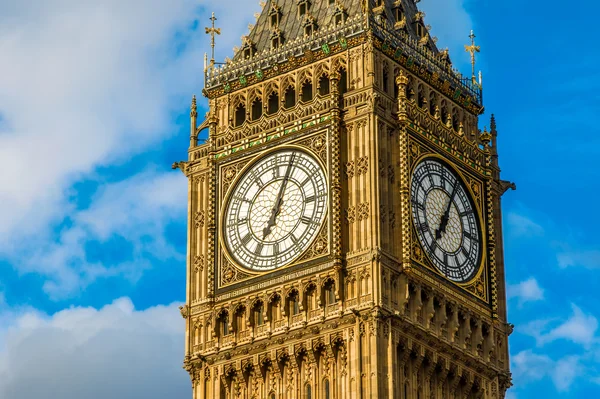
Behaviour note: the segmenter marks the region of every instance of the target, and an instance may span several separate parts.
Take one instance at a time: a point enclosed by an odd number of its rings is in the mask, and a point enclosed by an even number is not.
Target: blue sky
[[[181,368],[184,324],[176,307],[184,300],[186,181],[180,173],[170,171],[171,162],[187,158],[190,96],[201,92],[202,56],[209,48],[203,29],[212,10],[224,31],[219,40],[218,58],[228,57],[260,7],[255,1],[225,0],[215,4],[190,0],[109,0],[85,3],[68,0],[39,1],[35,7],[15,1],[0,0],[0,299],[0,397],[10,399],[37,397],[87,398],[190,397],[190,380]],[[600,107],[600,59],[592,31],[600,6],[581,2],[571,10],[558,1],[425,0],[420,3],[440,47],[449,47],[453,61],[466,74],[471,70],[463,47],[472,28],[482,49],[478,62],[484,79],[485,125],[493,111],[498,122],[500,162],[504,178],[516,182],[519,189],[503,196],[506,268],[509,291],[509,321],[517,326],[509,342],[515,387],[509,392],[512,398],[546,397],[573,398],[600,396],[599,284],[600,256],[599,169],[600,130],[594,116]]]

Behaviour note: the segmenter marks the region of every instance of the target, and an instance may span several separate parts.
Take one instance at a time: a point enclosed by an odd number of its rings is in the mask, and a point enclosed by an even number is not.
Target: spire
[[[470,53],[471,57],[472,71],[472,81],[474,85],[478,85],[475,72],[476,59],[475,54],[480,52],[480,46],[475,45],[475,36],[473,29],[468,37],[472,40],[470,45],[465,45],[465,50]],[[481,82],[481,73],[480,75],[480,84]]]
[[[209,67],[212,73],[215,63],[215,36],[221,34],[221,29],[215,27],[215,22],[217,19],[214,12],[213,11],[211,18],[208,19],[211,21],[211,27],[206,27],[205,30],[206,34],[210,35],[211,37],[211,58]]]

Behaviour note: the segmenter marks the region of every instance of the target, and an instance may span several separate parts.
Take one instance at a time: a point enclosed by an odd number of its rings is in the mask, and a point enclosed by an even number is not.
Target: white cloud
[[[536,237],[544,235],[544,228],[529,218],[519,214],[512,212],[507,215],[508,229],[509,234],[513,235],[517,237]]]
[[[57,241],[46,245],[25,248],[26,253],[20,253],[16,256],[21,259],[20,271],[35,272],[48,278],[44,285],[44,290],[54,299],[62,299],[76,293],[98,278],[121,276],[134,281],[140,277],[143,270],[150,267],[149,258],[184,260],[184,255],[176,251],[166,235],[166,228],[171,220],[185,220],[187,186],[183,174],[170,171],[165,173],[144,172],[122,181],[102,186],[92,200],[90,207],[73,215],[70,226],[62,230]],[[127,241],[132,247],[131,260],[113,263],[105,265],[90,258],[86,248],[89,243],[103,244],[113,237],[119,237]]]
[[[0,242],[6,252],[9,244],[33,234],[39,237],[49,222],[59,220],[73,208],[65,201],[65,189],[99,165],[107,164],[146,147],[174,131],[170,118],[174,107],[185,107],[180,95],[189,95],[192,88],[198,86],[201,58],[189,27],[198,15],[198,8],[193,0],[158,1],[150,0],[83,2],[63,0],[30,3],[22,2],[0,2],[0,51],[2,58],[0,69],[0,109],[4,122],[0,136],[0,204]],[[183,47],[176,34],[190,43]]]
[[[532,277],[524,281],[514,285],[507,285],[507,295],[509,299],[514,298],[518,299],[519,304],[532,301],[536,301],[544,299],[544,291],[539,285],[536,279]]]
[[[185,216],[176,212],[186,207],[186,185],[183,177],[144,174],[117,184],[107,185],[89,209],[79,212],[69,198],[74,183],[88,179],[104,180],[106,175],[96,176],[97,166],[114,165],[172,135],[176,130],[173,120],[174,111],[185,112],[192,93],[201,91],[202,49],[210,49],[203,27],[210,23],[203,4],[217,12],[221,26],[229,26],[218,39],[220,48],[228,49],[222,57],[229,55],[252,17],[251,9],[260,8],[251,0],[211,3],[193,0],[149,0],[80,2],[72,0],[49,0],[32,6],[23,2],[0,2],[0,170],[0,257],[8,260],[20,272],[37,272],[49,278],[43,289],[55,298],[67,297],[96,278],[124,274],[132,280],[138,278],[142,269],[149,266],[147,258],[140,256],[129,264],[106,265],[87,262],[86,242],[107,240],[111,234],[121,234],[139,248],[159,257],[173,256],[173,251],[161,230],[169,216]],[[67,228],[57,238],[51,229],[66,221]],[[144,233],[152,238],[152,245],[144,245]],[[181,147],[184,151],[188,143],[185,139]]]
[[[551,378],[557,391],[563,392],[568,391],[577,377],[581,376],[582,368],[580,365],[580,357],[576,356],[568,356],[555,361],[548,356],[541,354],[537,354],[530,350],[524,350],[513,356],[511,360],[512,365],[511,368],[515,378],[515,385],[522,386],[531,382],[539,381],[547,377]]]
[[[568,319],[557,325],[553,320],[539,320],[533,321],[524,326],[521,330],[525,334],[533,336],[536,340],[538,345],[542,346],[558,340],[564,339],[588,348],[596,341],[596,332],[598,328],[598,320],[592,314],[586,314],[576,305],[572,304],[572,314]]]
[[[553,361],[548,356],[536,354],[529,350],[525,350],[511,357],[512,368],[511,369],[515,375],[528,381],[534,381],[542,379],[553,365]]]
[[[0,396],[4,399],[16,399],[40,397],[47,398],[80,399],[112,398],[117,399],[144,398],[148,399],[179,398],[191,397],[191,385],[187,373],[181,368],[183,357],[184,323],[175,304],[167,306],[157,306],[138,312],[128,298],[122,298],[98,310],[93,308],[70,308],[50,316],[36,311],[30,310],[12,319],[11,324],[4,330],[0,328]]]
[[[563,391],[568,391],[573,382],[578,376],[580,372],[580,358],[577,356],[569,356],[556,362],[555,366],[552,372],[552,379],[558,391],[565,392]]]
[[[557,260],[560,268],[565,268],[575,266],[579,266],[590,269],[596,269],[600,268],[600,251],[596,250],[587,250],[589,251],[573,252],[564,252],[557,254]]]

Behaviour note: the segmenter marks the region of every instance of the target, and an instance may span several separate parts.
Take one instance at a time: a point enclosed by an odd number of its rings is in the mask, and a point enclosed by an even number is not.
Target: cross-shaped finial
[[[472,29],[469,37],[471,40],[471,45],[465,45],[465,50],[471,54],[472,74],[472,79],[473,83],[476,83],[475,66],[476,63],[475,54],[480,52],[480,46],[475,45],[475,37],[476,37]]]
[[[217,19],[214,12],[213,11],[211,18],[208,19],[211,20],[212,24],[210,28],[206,27],[205,32],[211,36],[211,47],[212,51],[211,54],[210,67],[213,68],[215,64],[214,50],[215,46],[215,35],[220,35],[221,33],[221,29],[215,27],[215,22]]]

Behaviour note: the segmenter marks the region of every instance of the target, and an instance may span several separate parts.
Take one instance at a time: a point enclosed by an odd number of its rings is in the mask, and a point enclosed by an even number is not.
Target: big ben
[[[508,337],[513,327],[507,323],[500,197],[512,184],[499,178],[496,122],[492,116],[489,130],[478,128],[483,105],[481,85],[474,76],[464,77],[454,70],[448,52],[438,49],[414,0],[267,0],[256,22],[231,61],[218,66],[212,58],[207,66],[204,93],[209,105],[205,120],[198,120],[196,98],[192,99],[189,160],[176,164],[189,179],[186,304],[180,308],[186,324],[184,368],[190,373],[194,399],[314,399],[383,398],[398,399],[503,398],[511,383],[508,359]],[[218,33],[213,15],[211,35]],[[478,51],[473,40],[467,51]],[[199,141],[206,130],[209,139]]]

